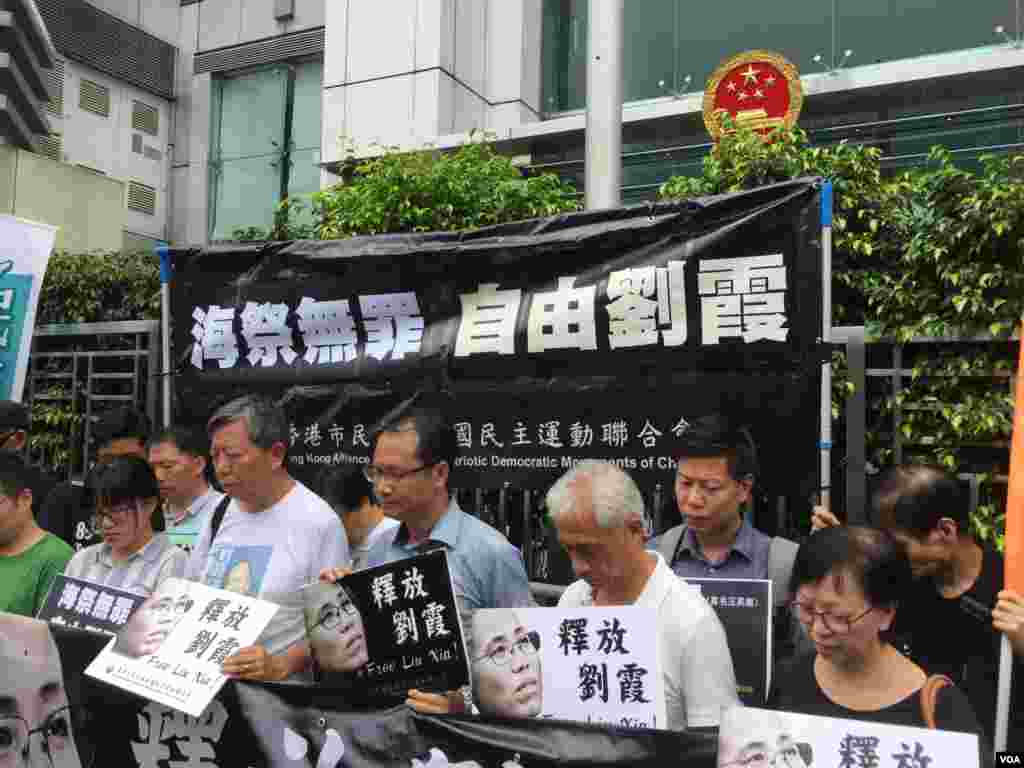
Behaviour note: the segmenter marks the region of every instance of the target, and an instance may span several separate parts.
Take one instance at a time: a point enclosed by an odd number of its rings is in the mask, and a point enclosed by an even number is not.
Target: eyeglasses
[[[0,764],[14,768],[25,768],[38,764],[30,761],[31,736],[38,733],[42,735],[41,750],[47,756],[48,766],[53,766],[54,754],[59,754],[67,748],[72,748],[69,707],[65,706],[51,713],[38,728],[30,729],[27,721],[19,716],[10,716],[0,717]]]
[[[106,510],[98,510],[94,513],[92,518],[93,524],[95,530],[100,530],[104,519],[109,519],[113,525],[119,520],[124,520],[131,516],[137,509],[132,503],[123,503],[112,506]]]
[[[813,626],[814,618],[820,618],[827,629],[833,633],[840,634],[849,632],[854,624],[876,609],[872,607],[854,617],[841,617],[825,612],[814,611],[810,605],[794,600],[790,605],[793,613],[800,622],[809,628]]]
[[[327,630],[333,630],[346,618],[351,618],[358,615],[358,610],[352,601],[345,598],[336,603],[329,603],[322,608],[320,617],[317,623],[313,628],[322,627]]]
[[[517,653],[523,657],[535,656],[540,645],[540,638],[538,632],[529,632],[526,636],[509,645],[503,644],[499,645],[489,654],[474,659],[474,661],[490,660],[495,666],[506,667],[511,663],[513,654]]]
[[[402,471],[386,470],[380,467],[373,465],[366,466],[363,471],[363,474],[370,483],[375,485],[385,480],[392,483],[396,483],[407,477],[437,464],[439,462],[432,462],[423,464],[413,469],[406,471]]]

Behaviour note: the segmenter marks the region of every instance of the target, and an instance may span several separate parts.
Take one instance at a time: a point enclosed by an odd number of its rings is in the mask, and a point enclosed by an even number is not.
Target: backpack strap
[[[221,525],[227,509],[232,499],[228,496],[224,496],[224,498],[219,502],[212,515],[211,521],[210,544],[212,545]]]
[[[920,692],[920,699],[922,716],[928,729],[937,729],[935,715],[938,693],[942,688],[954,685],[953,681],[945,675],[931,675],[927,679]]]
[[[684,523],[667,530],[660,538],[658,542],[657,551],[661,554],[669,568],[671,568],[676,556],[679,545],[685,533],[687,527]]]
[[[788,600],[788,589],[795,559],[799,546],[795,541],[776,536],[770,540],[768,563],[768,578],[772,581],[773,589],[773,602],[776,607],[786,604]]]

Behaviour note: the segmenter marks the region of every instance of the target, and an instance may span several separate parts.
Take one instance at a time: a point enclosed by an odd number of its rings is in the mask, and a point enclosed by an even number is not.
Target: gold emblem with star
[[[778,53],[764,50],[751,50],[731,57],[722,62],[707,82],[703,103],[704,124],[716,142],[724,133],[723,116],[729,114],[737,125],[746,125],[766,135],[776,127],[795,125],[802,107],[803,91],[798,71],[791,63]]]

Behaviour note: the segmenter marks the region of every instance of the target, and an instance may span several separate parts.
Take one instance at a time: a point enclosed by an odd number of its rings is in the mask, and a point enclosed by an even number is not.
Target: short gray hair
[[[623,527],[644,523],[644,501],[638,486],[626,472],[611,462],[588,459],[580,462],[559,478],[546,495],[546,505],[549,513],[554,521],[582,513],[577,509],[578,495],[582,492],[588,493],[593,513],[593,524],[604,529]]]
[[[289,423],[283,408],[266,398],[253,395],[244,395],[221,406],[208,421],[207,430],[211,438],[216,431],[231,423],[245,419],[250,441],[257,447],[268,450],[276,443],[283,443],[287,448],[290,444],[290,432]]]

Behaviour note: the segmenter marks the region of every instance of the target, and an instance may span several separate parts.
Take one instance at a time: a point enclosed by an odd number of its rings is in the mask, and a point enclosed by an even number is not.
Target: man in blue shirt
[[[797,543],[778,537],[771,537],[754,528],[742,515],[742,505],[750,500],[757,471],[757,457],[754,443],[747,430],[731,424],[722,415],[712,414],[695,420],[681,436],[675,482],[675,498],[684,523],[667,531],[649,546],[659,551],[676,574],[685,578],[771,579],[777,631],[773,643],[776,659],[807,647],[804,634],[787,610],[789,580],[797,549]]]
[[[383,537],[371,550],[367,558],[368,567],[394,562],[440,546],[447,550],[456,592],[467,609],[524,607],[530,604],[529,584],[521,553],[497,530],[463,511],[449,491],[448,482],[456,451],[455,433],[438,409],[414,405],[396,412],[380,425],[374,437],[373,462],[364,470],[385,515],[399,521],[400,525],[393,534]]]
[[[473,612],[478,609],[528,607],[531,603],[528,578],[520,551],[495,529],[463,511],[449,491],[448,480],[457,449],[455,434],[439,409],[409,403],[386,416],[374,433],[371,464],[364,470],[385,515],[399,521],[401,525],[374,545],[367,557],[367,568],[394,562],[440,547],[446,549],[463,626],[469,628]],[[423,712],[463,711],[468,704],[467,692],[430,693],[412,690],[406,703]],[[321,579],[333,580],[345,574],[341,569],[322,572]]]

